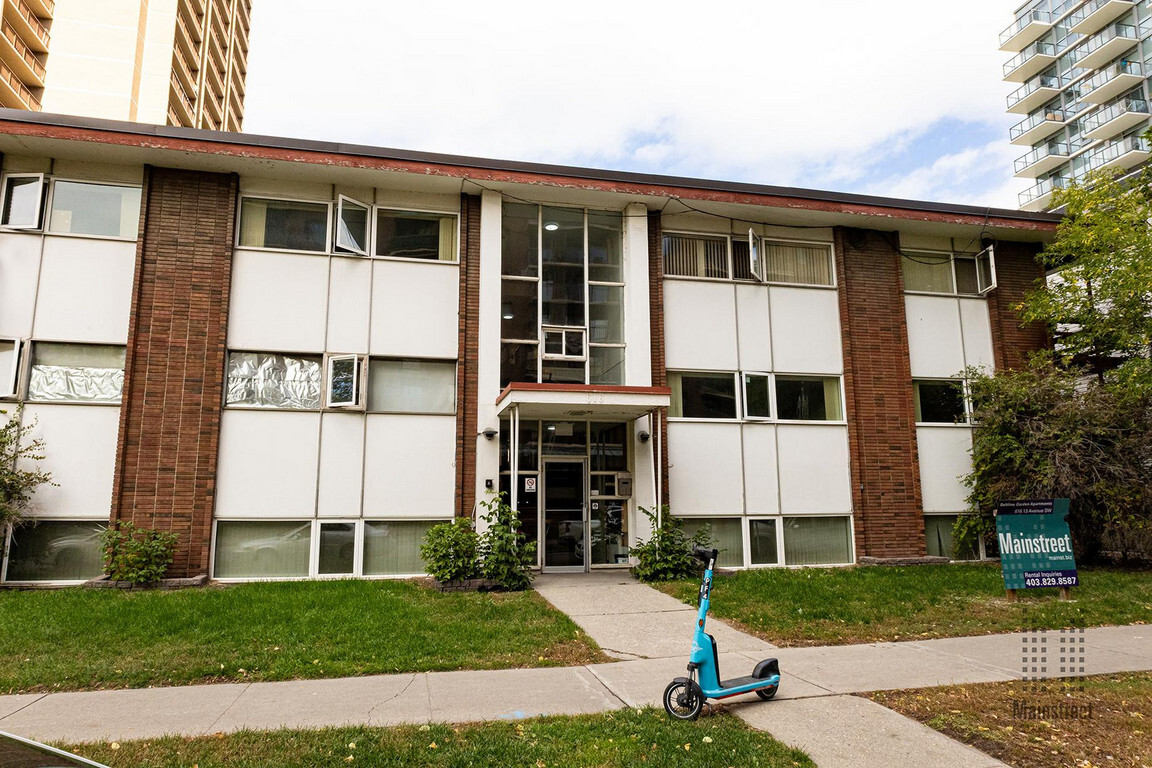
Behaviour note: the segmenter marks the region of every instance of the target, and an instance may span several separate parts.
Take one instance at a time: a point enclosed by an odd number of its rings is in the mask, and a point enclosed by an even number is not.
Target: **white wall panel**
[[[368,350],[368,335],[370,308],[372,263],[367,259],[355,258],[332,258],[331,267],[326,351],[337,353],[351,353],[366,354]]]
[[[736,291],[739,353],[740,369],[747,371],[772,371],[772,346],[768,300],[768,289],[762,286],[736,284]]]
[[[737,366],[736,333],[733,284],[728,282],[723,283],[683,280],[665,280],[663,287],[664,297],[666,365],[669,369],[735,370]]]
[[[923,507],[926,512],[959,512],[969,509],[966,500],[969,490],[960,479],[972,469],[971,454],[972,441],[970,428],[964,427],[943,426],[939,427],[916,427]]]
[[[41,238],[37,235],[0,233],[0,336],[20,338],[31,337],[33,316],[37,286],[37,274],[40,261]]]
[[[707,513],[743,514],[743,492],[740,424],[669,422],[668,427],[669,486],[671,511],[678,516]]]
[[[42,486],[35,492],[32,511],[35,516],[61,518],[72,517],[109,519],[119,423],[119,408],[110,406],[30,404],[23,409],[25,425],[35,423],[31,436],[44,439],[46,459],[38,463],[39,468],[51,473],[55,486]]]
[[[804,425],[778,425],[778,435],[781,499],[782,513],[787,514],[810,512],[850,512],[852,508],[847,433],[847,428],[842,426]]]
[[[959,299],[963,334],[963,346],[967,366],[982,366],[990,371],[994,369],[994,361],[991,329],[987,301],[983,299]]]
[[[359,413],[326,412],[322,416],[319,470],[319,487],[317,511],[318,516],[341,517],[359,517],[361,505],[361,489],[363,474],[364,415]]]
[[[458,353],[459,277],[458,267],[439,264],[426,264],[379,260],[374,263],[372,287],[371,352],[376,355],[456,358]]]
[[[317,471],[320,413],[305,412],[238,410],[224,410],[221,427],[216,514],[220,517],[254,516],[285,517],[313,516],[316,508]]]
[[[126,343],[134,276],[136,242],[48,236],[45,241],[34,327],[33,331],[36,338],[122,344]]]
[[[754,515],[767,514],[777,514],[779,510],[778,479],[776,443],[776,426],[769,424],[744,424],[743,429],[744,453],[744,476],[747,512]]]
[[[843,368],[841,330],[840,332],[838,294],[831,290],[795,288],[771,286],[769,299],[771,308],[773,355],[775,370],[779,372],[839,374]]]
[[[373,414],[368,416],[367,435],[365,450],[364,516],[423,518],[445,518],[453,516],[455,495],[455,421],[454,417]]]
[[[905,295],[911,369],[912,377],[953,377],[964,368],[964,356],[961,342],[960,323],[957,300],[953,297],[914,295]]]
[[[238,250],[234,256],[228,336],[228,346],[235,349],[307,352],[324,352],[329,262],[328,257],[285,253]]]
[[[627,347],[625,357],[625,384],[633,386],[651,386],[651,343],[649,274],[647,212],[644,204],[634,203],[626,207],[624,221],[624,319]]]

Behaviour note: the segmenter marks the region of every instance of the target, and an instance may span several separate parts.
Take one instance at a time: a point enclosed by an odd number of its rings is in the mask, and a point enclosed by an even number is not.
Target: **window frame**
[[[674,422],[678,421],[708,423],[740,423],[743,419],[743,411],[741,399],[742,384],[739,371],[692,369],[675,368],[667,371],[666,375],[674,374],[681,375],[702,375],[718,378],[722,375],[727,375],[733,378],[733,390],[735,413],[733,417],[712,417],[668,416],[669,420]],[[681,402],[679,411],[683,412],[683,402]]]
[[[731,233],[668,229],[660,231],[662,238],[666,235],[686,237],[721,238],[726,239],[727,255],[727,277],[713,277],[664,273],[661,278],[675,280],[696,280],[701,281],[800,288],[827,289],[837,290],[838,286],[834,255],[834,244],[823,240],[812,240],[756,234],[754,229],[749,229],[749,257],[750,269],[755,277],[751,279],[733,277],[735,268],[733,242],[745,242],[744,235]],[[764,256],[765,242],[808,247],[820,247],[827,251],[832,282],[828,284],[772,281],[766,278],[766,260]],[[664,255],[662,243],[662,269]]]
[[[374,223],[375,217],[372,204],[366,204],[354,198],[340,194],[337,198],[335,206],[335,219],[334,226],[329,227],[333,235],[333,240],[331,244],[331,252],[335,255],[354,255],[364,257],[368,257],[373,249],[371,244],[374,234]],[[366,243],[364,248],[358,249],[354,248],[350,245],[340,243],[342,233],[339,224],[343,221],[344,203],[364,209],[366,218],[364,235]]]
[[[914,403],[914,416],[915,418],[916,402],[919,398],[918,387],[920,383],[937,384],[956,384],[960,387],[964,417],[963,421],[951,422],[927,422],[918,420],[914,420],[914,427],[937,427],[954,428],[958,427],[969,428],[973,427],[970,391],[967,379],[962,378],[932,377],[916,377],[912,379]]]
[[[398,207],[386,205],[371,205],[370,235],[371,245],[369,252],[371,258],[408,263],[451,265],[460,265],[461,225],[461,212],[455,211]],[[454,218],[454,234],[453,258],[449,260],[436,260],[397,256],[381,255],[377,253],[377,230],[379,214],[382,211]]]
[[[905,294],[932,296],[942,296],[958,298],[986,298],[988,293],[995,289],[998,283],[994,254],[994,244],[976,253],[909,248],[901,248],[899,251],[901,259],[901,274]],[[944,292],[907,288],[904,270],[904,258],[911,258],[906,254],[918,254],[941,257],[947,256],[950,269],[951,283],[951,292]],[[958,259],[970,260],[974,262],[977,279],[977,293],[959,292],[956,263]],[[982,285],[981,258],[984,254],[988,255],[987,261],[990,279],[989,285]]]
[[[308,578],[320,580],[345,579],[351,577],[359,579],[362,575],[363,538],[363,519],[350,517],[317,517],[313,519],[311,533]],[[353,525],[353,560],[351,572],[331,573],[320,573],[320,552],[323,526],[328,524]]]
[[[56,586],[69,586],[86,584],[90,579],[18,580],[8,580],[8,573],[9,561],[12,548],[12,539],[15,533],[15,527],[10,525],[0,531],[0,585],[13,586],[37,586],[41,587]],[[32,517],[32,526],[42,521],[52,523],[86,523],[103,524],[106,528],[109,523],[108,519],[103,517],[91,517],[87,518],[46,516],[48,517]]]
[[[366,407],[366,396],[367,356],[358,354],[342,354],[330,353],[324,355],[324,409],[364,411]],[[334,363],[353,361],[352,396],[351,402],[334,402],[332,398],[333,389],[332,385]]]
[[[773,375],[769,372],[749,370],[743,370],[736,373],[740,378],[742,403],[741,410],[741,420],[753,422],[775,422],[775,389]],[[747,380],[748,376],[762,377],[766,380],[768,388],[768,396],[769,414],[765,416],[751,415],[748,407]]]
[[[45,173],[29,173],[15,172],[13,173],[5,173],[0,180],[0,213],[7,206],[9,192],[8,183],[9,179],[34,178],[39,179],[40,183],[38,187],[36,224],[0,224],[0,229],[12,231],[43,231],[45,214],[45,204],[48,198],[47,189],[49,182]]]
[[[143,204],[143,185],[120,181],[104,181],[89,179],[66,177],[49,177],[47,184],[49,190],[43,201],[40,231],[45,235],[50,235],[56,237],[66,237],[92,239],[121,242],[137,242],[139,238],[140,213],[137,214],[137,232],[130,236],[105,235],[69,232],[62,232],[51,229],[51,216],[55,202],[56,187],[59,182],[110,187],[116,187],[140,190],[141,198]]]
[[[333,237],[333,212],[334,202],[330,200],[325,200],[241,193],[237,198],[236,221],[236,233],[234,239],[234,249],[243,250],[314,255],[333,255],[332,249]],[[325,245],[325,250],[307,250],[264,246],[242,245],[240,241],[242,233],[242,214],[244,201],[248,199],[320,205],[327,206]]]
[[[26,355],[27,344],[21,338],[0,338],[0,345],[11,345],[14,353],[12,368],[6,373],[0,370],[0,400],[20,400],[24,389],[24,378],[22,371]]]
[[[785,567],[795,569],[818,567],[845,567],[857,564],[857,553],[855,547],[855,515],[851,512],[790,513],[783,511],[777,516],[780,521],[778,532],[781,560]],[[848,522],[848,529],[847,533],[849,554],[851,559],[847,562],[811,564],[791,564],[784,561],[784,525],[783,521],[788,518],[846,518]]]
[[[324,377],[326,373],[324,353],[316,353],[280,350],[240,348],[226,347],[225,353],[224,388],[222,395],[221,408],[229,410],[244,410],[268,412],[317,413],[325,410],[324,397],[320,397],[320,402],[317,408],[278,408],[257,405],[234,403],[228,403],[229,358],[233,354],[275,355],[284,357],[305,358],[313,358],[318,359],[321,373],[321,387],[326,386]]]
[[[433,357],[423,358],[410,356],[398,357],[392,356],[368,355],[365,371],[370,371],[373,362],[410,362],[450,364],[453,366],[453,388],[452,392],[453,406],[451,411],[378,410],[369,407],[370,389],[367,379],[365,382],[364,409],[366,413],[373,414],[404,415],[433,416],[454,416],[459,412],[458,393],[460,370],[459,360],[452,358],[439,358]],[[368,373],[367,378],[372,378]]]
[[[775,422],[781,424],[824,425],[847,425],[846,398],[844,384],[844,374],[800,373],[781,371],[773,371],[772,376],[772,384],[771,399]],[[821,380],[833,378],[838,380],[841,416],[837,419],[824,419],[820,420],[804,419],[780,419],[777,399],[776,380],[782,376],[788,378],[821,379]]]
[[[589,358],[588,332],[586,326],[568,326],[546,325],[540,324],[540,360],[548,360],[578,362],[587,362]],[[547,353],[547,337],[549,333],[562,333],[562,348],[566,351],[562,353]],[[582,352],[578,355],[567,354],[568,344],[568,337],[569,333],[580,333],[582,338]],[[587,370],[584,377],[587,378]]]
[[[766,285],[773,286],[833,290],[838,290],[838,277],[836,269],[834,243],[817,240],[806,240],[795,238],[760,236],[762,271],[766,276],[766,260],[763,256],[765,243],[771,243],[809,247],[820,247],[827,252],[831,282],[827,284],[815,283],[784,282],[769,280],[765,277],[761,282]]]
[[[23,348],[24,361],[19,368],[20,380],[18,384],[21,400],[30,403],[46,405],[112,407],[120,408],[123,404],[125,393],[122,382],[119,400],[114,402],[103,400],[78,400],[74,399],[58,400],[36,398],[31,395],[31,380],[37,345],[64,345],[123,349],[125,353],[124,367],[120,369],[126,377],[127,369],[127,346],[122,344],[109,344],[105,343],[61,341],[46,339],[32,339],[24,341]]]

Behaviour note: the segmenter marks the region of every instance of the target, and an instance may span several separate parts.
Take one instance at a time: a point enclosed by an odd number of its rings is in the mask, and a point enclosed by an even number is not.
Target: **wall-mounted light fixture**
[[[494,439],[498,435],[498,431],[494,428],[488,427],[481,432],[484,438],[490,441]]]
[[[650,439],[650,434],[646,431],[642,431],[638,434],[638,438],[641,443],[647,443]]]
[[[551,232],[559,229],[559,223],[549,221],[544,224],[544,229]]]

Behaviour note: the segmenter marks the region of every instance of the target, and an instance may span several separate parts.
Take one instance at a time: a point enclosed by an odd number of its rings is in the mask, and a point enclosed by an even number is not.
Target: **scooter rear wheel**
[[[779,689],[779,684],[768,688],[757,689],[755,692],[762,700],[769,700],[774,698]]]
[[[663,701],[664,707],[667,713],[674,718],[684,720],[695,720],[701,713],[704,702],[704,697],[697,693],[693,687],[682,682],[674,681],[668,685],[664,692]]]

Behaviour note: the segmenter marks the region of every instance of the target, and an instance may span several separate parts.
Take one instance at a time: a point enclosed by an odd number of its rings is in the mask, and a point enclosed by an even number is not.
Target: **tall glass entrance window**
[[[503,206],[502,239],[501,347],[501,387],[512,382],[543,382],[589,384],[624,384],[623,247],[623,222],[621,213],[505,202]]]

